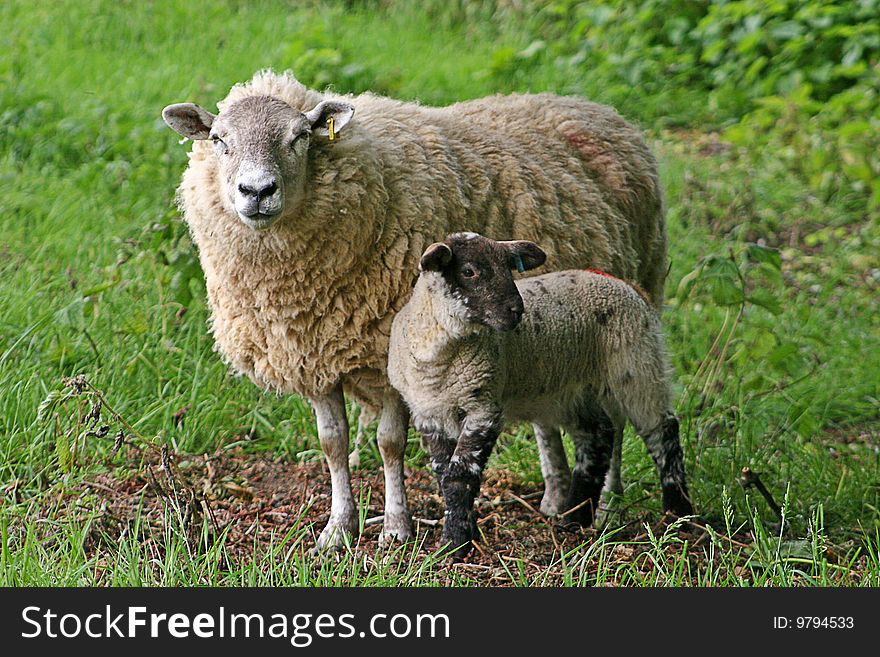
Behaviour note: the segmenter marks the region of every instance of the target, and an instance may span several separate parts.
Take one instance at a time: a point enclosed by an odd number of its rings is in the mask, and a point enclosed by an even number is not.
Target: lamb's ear
[[[183,136],[193,140],[201,140],[208,139],[210,135],[210,129],[216,116],[192,103],[171,104],[163,109],[162,116],[167,125]]]
[[[504,241],[499,243],[509,250],[510,256],[509,267],[522,272],[536,268],[544,264],[546,260],[546,253],[536,244],[530,241],[519,240],[515,241]]]
[[[355,109],[353,105],[344,101],[329,100],[321,102],[313,109],[304,114],[312,127],[312,134],[334,138],[349,122],[353,116]],[[331,118],[334,135],[330,135],[330,128]]]
[[[443,243],[434,243],[429,246],[421,257],[419,267],[421,271],[440,271],[452,261],[452,252],[449,246]]]

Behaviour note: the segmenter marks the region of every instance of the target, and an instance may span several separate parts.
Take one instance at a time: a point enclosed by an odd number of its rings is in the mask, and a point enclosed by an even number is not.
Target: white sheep
[[[421,272],[411,298],[393,321],[388,364],[389,380],[407,402],[413,423],[428,443],[434,468],[447,508],[441,541],[453,548],[456,559],[466,555],[476,531],[473,504],[488,457],[504,425],[512,421],[529,421],[547,432],[563,427],[573,439],[576,453],[565,518],[590,526],[611,458],[614,436],[628,419],[643,438],[660,474],[664,510],[682,516],[693,513],[686,486],[677,422],[673,410],[665,347],[656,309],[634,287],[618,279],[592,271],[574,270],[551,273],[515,282],[510,269],[531,270],[545,263],[545,254],[536,244],[526,241],[497,242],[472,233],[458,233],[428,247],[420,261]]]
[[[384,463],[386,489],[384,535],[411,538],[412,526],[404,491],[403,458],[408,420],[406,410],[386,376],[387,345],[392,318],[410,296],[420,254],[435,236],[470,227],[491,235],[515,234],[544,243],[558,267],[598,267],[639,281],[659,304],[666,270],[666,231],[656,163],[638,131],[608,107],[550,94],[496,96],[435,109],[373,95],[333,96],[308,89],[289,75],[266,71],[231,89],[216,115],[188,102],[166,107],[162,115],[170,127],[194,141],[178,200],[197,246],[207,285],[212,329],[219,352],[232,367],[266,390],[308,396],[316,413],[319,438],[331,473],[332,501],[330,517],[318,540],[319,545],[338,544],[358,526],[347,461],[349,430],[342,391],[379,417],[377,436]],[[539,434],[548,489],[541,508],[557,511],[568,473],[558,433]]]

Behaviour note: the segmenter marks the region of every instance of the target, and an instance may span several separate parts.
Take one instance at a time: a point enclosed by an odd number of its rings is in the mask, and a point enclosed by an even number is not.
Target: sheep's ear
[[[209,139],[210,129],[216,117],[215,115],[192,103],[171,104],[163,109],[162,116],[167,125],[183,136],[193,140],[200,140]]]
[[[434,243],[427,248],[421,258],[419,266],[420,271],[440,271],[452,261],[452,252],[449,246],[443,243]]]
[[[510,258],[509,262],[510,268],[522,272],[536,268],[544,264],[546,260],[546,253],[536,244],[529,241],[520,240],[516,241],[510,241],[498,242],[510,252]]]
[[[353,105],[342,101],[323,101],[304,115],[312,127],[313,134],[333,138],[347,125],[353,116],[355,109]],[[332,119],[333,134],[329,133]]]

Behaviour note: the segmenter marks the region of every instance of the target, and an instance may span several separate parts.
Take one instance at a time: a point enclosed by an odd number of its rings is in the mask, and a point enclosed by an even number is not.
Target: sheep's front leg
[[[342,389],[341,385],[325,396],[311,398],[316,415],[319,440],[330,471],[331,481],[331,513],[327,524],[319,536],[317,543],[319,548],[338,546],[343,546],[358,529],[358,516],[352,493],[348,462],[349,430]]]
[[[453,550],[451,557],[457,561],[466,556],[472,547],[471,541],[476,535],[476,521],[473,506],[479,490],[483,470],[503,426],[502,413],[500,411],[476,416],[468,416],[465,420],[455,448],[441,481],[441,488],[447,507],[441,541]]]
[[[414,537],[411,515],[407,504],[404,477],[404,458],[409,417],[405,405],[396,391],[390,390],[384,396],[380,420],[377,430],[377,439],[384,466],[385,494],[384,524],[380,542],[386,542],[390,539],[408,540]]]
[[[455,449],[457,437],[449,436],[445,434],[442,430],[432,427],[423,427],[416,427],[422,438],[423,442],[431,456],[431,466],[442,493],[442,479],[445,474]]]
[[[545,489],[540,506],[540,511],[546,515],[557,515],[566,510],[566,502],[571,479],[571,474],[559,429],[555,427],[547,427],[535,424],[534,428],[539,454],[541,470],[545,485]]]

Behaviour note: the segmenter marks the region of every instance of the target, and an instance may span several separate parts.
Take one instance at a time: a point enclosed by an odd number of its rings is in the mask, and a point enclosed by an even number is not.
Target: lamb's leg
[[[566,508],[566,500],[571,480],[571,475],[560,432],[557,427],[546,427],[535,424],[534,428],[539,454],[541,471],[545,484],[545,488],[539,510],[546,515],[554,515],[562,513]]]
[[[420,433],[423,441],[426,445],[431,457],[431,466],[442,492],[442,479],[445,474],[455,449],[456,445],[456,437],[451,437],[438,430],[431,428],[419,428]]]
[[[574,510],[564,515],[565,521],[588,527],[592,524],[598,506],[603,484],[606,479],[612,455],[615,432],[615,425],[605,412],[590,402],[578,410],[576,421],[568,428],[575,446],[575,465],[572,472],[570,489],[566,507]]]
[[[414,537],[411,515],[407,504],[404,479],[404,457],[409,417],[405,405],[396,391],[391,390],[385,394],[377,434],[378,443],[384,466],[385,494],[384,524],[380,542],[385,542],[391,539],[408,540]]]
[[[609,494],[623,495],[623,488],[621,474],[623,431],[623,424],[621,424],[615,431],[611,460],[608,472],[605,481],[603,489],[604,494]]]
[[[441,488],[447,507],[441,541],[453,550],[452,559],[459,560],[468,554],[472,546],[471,541],[477,533],[475,513],[473,508],[475,499],[479,491],[482,473],[503,426],[503,418],[500,410],[466,418],[453,453],[441,481]]]
[[[648,450],[653,459],[660,478],[663,495],[663,510],[680,517],[693,514],[693,508],[689,497],[683,463],[683,454],[681,448],[679,434],[679,425],[676,417],[670,411],[653,431],[644,433],[639,432],[644,438]]]
[[[342,388],[338,387],[327,395],[311,399],[316,414],[318,433],[322,449],[330,471],[331,481],[331,508],[330,517],[327,524],[319,536],[317,542],[318,548],[344,545],[358,529],[358,516],[352,493],[348,463],[349,429],[346,413]]]
[[[376,419],[376,415],[371,411],[361,406],[359,411],[357,428],[354,443],[354,448],[349,456],[349,465],[350,469],[357,469],[360,465],[360,452],[366,441],[369,425]]]

